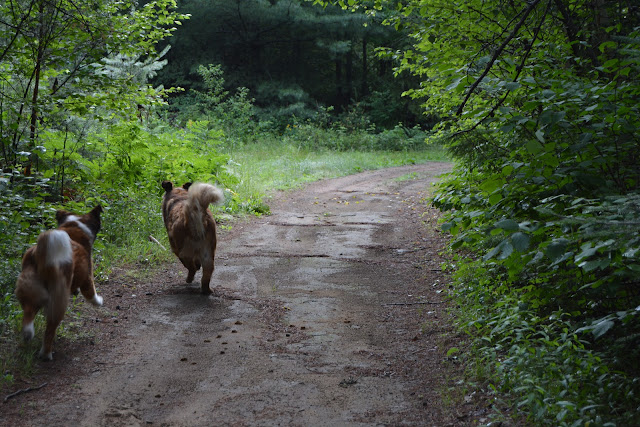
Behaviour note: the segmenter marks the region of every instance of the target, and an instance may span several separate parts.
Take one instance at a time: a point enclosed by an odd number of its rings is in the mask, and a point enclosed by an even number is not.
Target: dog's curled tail
[[[38,237],[35,252],[35,257],[39,278],[45,286],[48,292],[48,301],[46,315],[48,321],[52,321],[55,319],[61,320],[64,316],[68,301],[70,291],[68,287],[73,275],[73,251],[70,236],[65,232],[61,230],[52,230],[41,233]]]
[[[221,203],[224,198],[223,191],[212,185],[204,183],[193,183],[188,189],[188,198],[185,205],[186,211],[189,217],[189,222],[192,232],[200,239],[204,237],[206,233],[203,223],[204,216],[210,203]]]
[[[224,196],[222,190],[212,185],[205,183],[193,183],[188,190],[188,199],[190,204],[193,205],[197,204],[205,210],[208,208],[209,204],[218,204],[224,200]]]

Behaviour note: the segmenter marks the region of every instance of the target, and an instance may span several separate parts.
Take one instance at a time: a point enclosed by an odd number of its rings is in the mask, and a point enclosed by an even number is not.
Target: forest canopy
[[[332,108],[339,114],[353,108],[361,108],[379,128],[390,128],[399,123],[409,126],[417,124],[429,125],[429,118],[421,113],[417,102],[401,97],[401,93],[419,81],[406,72],[400,78],[394,78],[393,69],[395,62],[390,58],[376,56],[376,49],[383,47],[403,48],[409,44],[406,35],[382,24],[382,18],[360,13],[346,13],[339,7],[320,8],[309,2],[297,0],[268,1],[264,0],[220,1],[185,0],[180,2],[179,11],[192,15],[189,24],[184,26],[167,42],[173,47],[167,54],[168,64],[153,81],[165,85],[202,90],[203,82],[198,73],[198,66],[211,64],[222,66],[228,90],[246,86],[258,109],[259,118],[284,123],[293,115],[302,120],[313,118],[321,108]],[[172,103],[178,109],[180,104],[189,101],[173,99]]]

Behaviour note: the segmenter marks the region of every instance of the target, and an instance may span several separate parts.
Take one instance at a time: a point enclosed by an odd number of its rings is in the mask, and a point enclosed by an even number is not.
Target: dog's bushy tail
[[[204,237],[205,231],[203,224],[203,217],[210,203],[218,204],[224,200],[224,196],[222,190],[212,185],[205,183],[193,183],[188,190],[188,198],[186,202],[186,209],[192,229],[199,237]]]
[[[193,203],[197,202],[202,208],[207,209],[210,203],[216,204],[222,202],[224,199],[223,191],[212,185],[204,183],[193,183],[188,190],[188,197],[190,202]]]
[[[48,292],[48,300],[46,312],[47,320],[62,319],[66,310],[70,291],[67,285],[71,282],[73,271],[73,253],[71,240],[69,236],[66,232],[59,230],[51,230],[41,233],[38,237],[35,253],[38,275]]]

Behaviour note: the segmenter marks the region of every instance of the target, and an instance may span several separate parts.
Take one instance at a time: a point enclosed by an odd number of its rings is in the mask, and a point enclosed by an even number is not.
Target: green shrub
[[[531,308],[526,291],[511,288],[505,270],[484,266],[482,260],[469,263],[463,263],[456,273],[456,287],[453,294],[462,309],[456,310],[461,328],[473,336],[480,337],[467,359],[468,367],[483,379],[489,392],[494,392],[499,399],[506,396],[519,413],[524,413],[537,424],[564,426],[583,425],[634,425],[638,423],[637,400],[640,384],[626,373],[611,367],[610,355],[593,348],[593,338],[575,329],[580,320],[561,310],[541,316],[537,310]],[[631,355],[627,361],[636,360],[637,356]]]
[[[478,341],[493,344],[479,348],[496,360],[495,378],[503,378],[499,390],[516,394],[519,407],[529,413],[533,422],[568,424],[600,424],[638,425],[640,337],[640,261],[640,179],[639,156],[640,107],[637,100],[640,89],[636,76],[640,73],[640,39],[637,30],[596,47],[598,66],[569,70],[552,66],[553,60],[548,55],[538,57],[522,70],[522,77],[508,85],[517,97],[499,107],[495,117],[487,116],[485,123],[457,132],[447,145],[462,165],[442,186],[434,201],[449,214],[443,227],[455,236],[453,247],[472,251],[476,257],[462,269],[486,272],[483,281],[460,277],[458,297],[477,318],[470,322],[480,326],[474,333]],[[483,89],[497,93],[507,83],[488,80]],[[560,52],[568,46],[543,42],[548,52]]]

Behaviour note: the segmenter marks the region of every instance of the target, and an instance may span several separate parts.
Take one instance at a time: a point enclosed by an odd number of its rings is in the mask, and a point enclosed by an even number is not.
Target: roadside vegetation
[[[468,386],[482,389],[535,425],[640,425],[640,212],[640,11],[633,2],[460,0],[363,1],[248,1],[240,3],[160,0],[138,3],[100,0],[84,7],[69,1],[7,0],[0,2],[0,254],[0,384],[11,384],[18,365],[31,370],[35,346],[16,356],[19,310],[12,293],[22,254],[41,230],[52,227],[55,208],[83,211],[101,202],[105,209],[104,227],[94,249],[98,283],[117,263],[160,262],[166,258],[149,239],[150,234],[166,244],[159,206],[162,180],[214,182],[225,190],[225,204],[215,210],[224,227],[225,215],[261,215],[269,213],[269,193],[315,180],[375,168],[454,158],[457,167],[441,186],[433,201],[447,215],[442,228],[452,234],[452,295],[458,327],[469,335],[471,346],[455,352],[468,369]]]
[[[412,45],[402,50],[383,50],[384,54],[399,59],[398,72],[409,72],[421,78],[423,84],[407,91],[407,95],[423,100],[426,111],[440,119],[432,138],[441,138],[457,161],[456,171],[443,183],[433,202],[447,214],[442,228],[453,234],[453,299],[457,301],[458,326],[469,335],[473,343],[460,357],[469,370],[469,379],[535,425],[640,425],[640,106],[637,99],[640,94],[640,16],[638,6],[624,1],[602,2],[551,0],[533,0],[528,2],[415,0],[401,3],[337,2],[374,15],[386,13],[387,23],[412,34]]]

